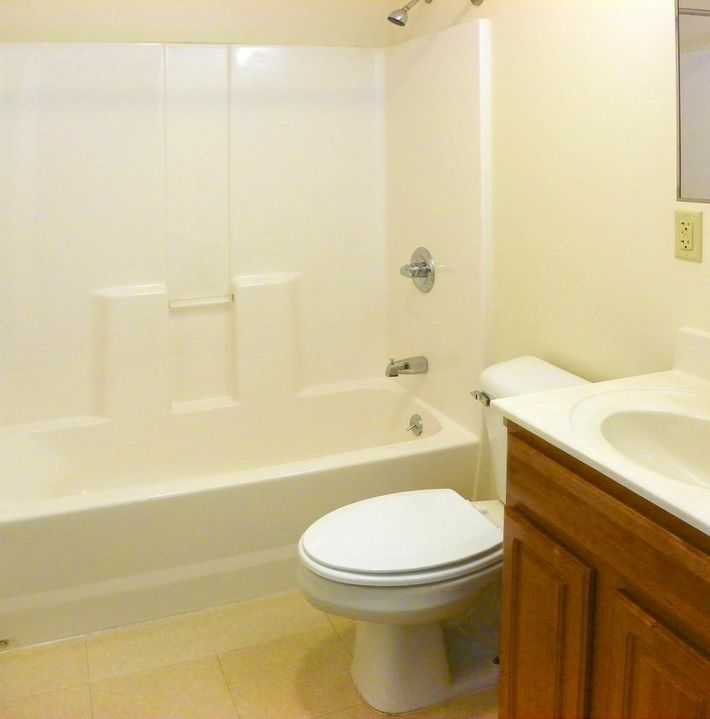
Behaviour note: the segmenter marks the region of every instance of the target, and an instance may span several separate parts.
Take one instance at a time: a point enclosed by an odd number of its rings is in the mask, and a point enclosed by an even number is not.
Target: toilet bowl
[[[501,416],[490,406],[484,413],[492,441],[493,467],[499,499],[471,503],[452,490],[442,489],[404,492],[371,498],[342,507],[320,518],[306,530],[299,543],[298,584],[311,604],[324,611],[356,620],[356,634],[351,673],[360,695],[373,707],[386,713],[402,713],[436,704],[458,695],[495,685],[498,676],[497,655],[502,547],[503,504],[505,479],[505,436]],[[525,357],[488,368],[481,376],[485,391],[497,397],[563,387],[585,381],[536,358]]]
[[[486,514],[452,490],[439,489],[399,493],[377,497],[343,507],[321,518],[306,531],[299,542],[299,585],[311,603],[325,612],[354,619],[357,623],[352,675],[356,685],[364,699],[381,712],[399,713],[438,703],[449,697],[493,685],[497,677],[497,613],[502,555],[502,531]],[[441,624],[465,614],[479,595],[480,624],[475,640],[470,632],[469,641],[458,640],[456,622],[445,628]]]

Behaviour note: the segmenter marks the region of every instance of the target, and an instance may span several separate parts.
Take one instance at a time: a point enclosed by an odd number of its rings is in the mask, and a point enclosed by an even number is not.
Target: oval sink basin
[[[635,411],[625,411],[612,414],[602,421],[601,434],[610,445],[634,462],[649,470],[683,482],[710,487],[710,420],[695,417],[663,412]]]
[[[603,392],[580,401],[571,410],[570,419],[576,433],[602,450],[618,452],[627,460],[645,469],[673,480],[704,487],[710,488],[710,395],[674,390],[644,390],[640,389]]]

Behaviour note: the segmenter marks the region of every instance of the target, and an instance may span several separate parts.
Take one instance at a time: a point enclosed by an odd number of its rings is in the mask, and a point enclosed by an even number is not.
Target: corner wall
[[[593,6],[581,2],[536,4],[534,9],[519,1],[503,12],[503,3],[495,4],[500,13],[494,36],[495,58],[494,288],[493,311],[495,329],[492,356],[499,359],[522,353],[537,354],[593,380],[660,370],[670,368],[676,328],[687,325],[710,330],[710,260],[700,265],[674,259],[673,213],[676,208],[676,119],[673,0],[627,0]]]
[[[480,374],[483,351],[482,297],[482,194],[480,25],[473,21],[427,37],[414,39],[386,50],[387,181],[389,326],[387,335],[389,356],[397,358],[423,354],[429,361],[429,374],[398,377],[399,382],[467,428],[478,430],[479,411],[469,394]],[[421,245],[429,249],[436,263],[436,282],[430,293],[419,293],[412,281],[399,275],[399,266],[409,263],[412,252]]]
[[[583,0],[487,0],[478,8],[459,0],[415,8],[406,31],[390,30],[390,42],[436,31],[475,16],[490,17],[492,33],[493,138],[493,259],[492,334],[487,361],[496,361],[522,354],[535,354],[594,380],[667,369],[671,363],[675,330],[683,324],[710,331],[710,235],[706,232],[706,259],[701,265],[673,259],[673,213],[676,208],[704,210],[706,229],[710,226],[708,206],[676,202],[676,124],[675,31],[673,0],[609,0],[591,4]]]

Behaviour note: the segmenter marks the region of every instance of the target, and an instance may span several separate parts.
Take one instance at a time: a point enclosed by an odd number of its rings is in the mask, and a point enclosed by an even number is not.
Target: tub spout
[[[426,357],[420,356],[406,358],[401,360],[396,360],[392,359],[387,366],[385,373],[386,377],[396,377],[402,374],[423,374],[428,372],[428,361]]]

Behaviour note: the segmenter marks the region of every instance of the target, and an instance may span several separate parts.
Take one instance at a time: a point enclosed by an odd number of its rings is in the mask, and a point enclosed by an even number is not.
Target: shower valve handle
[[[423,262],[418,262],[407,265],[400,266],[400,274],[408,278],[412,278],[427,277],[431,272],[431,267],[427,264]]]
[[[420,247],[413,252],[409,263],[400,267],[400,274],[405,277],[411,279],[418,290],[425,293],[430,291],[434,285],[435,275],[435,265],[432,257],[426,248]]]

